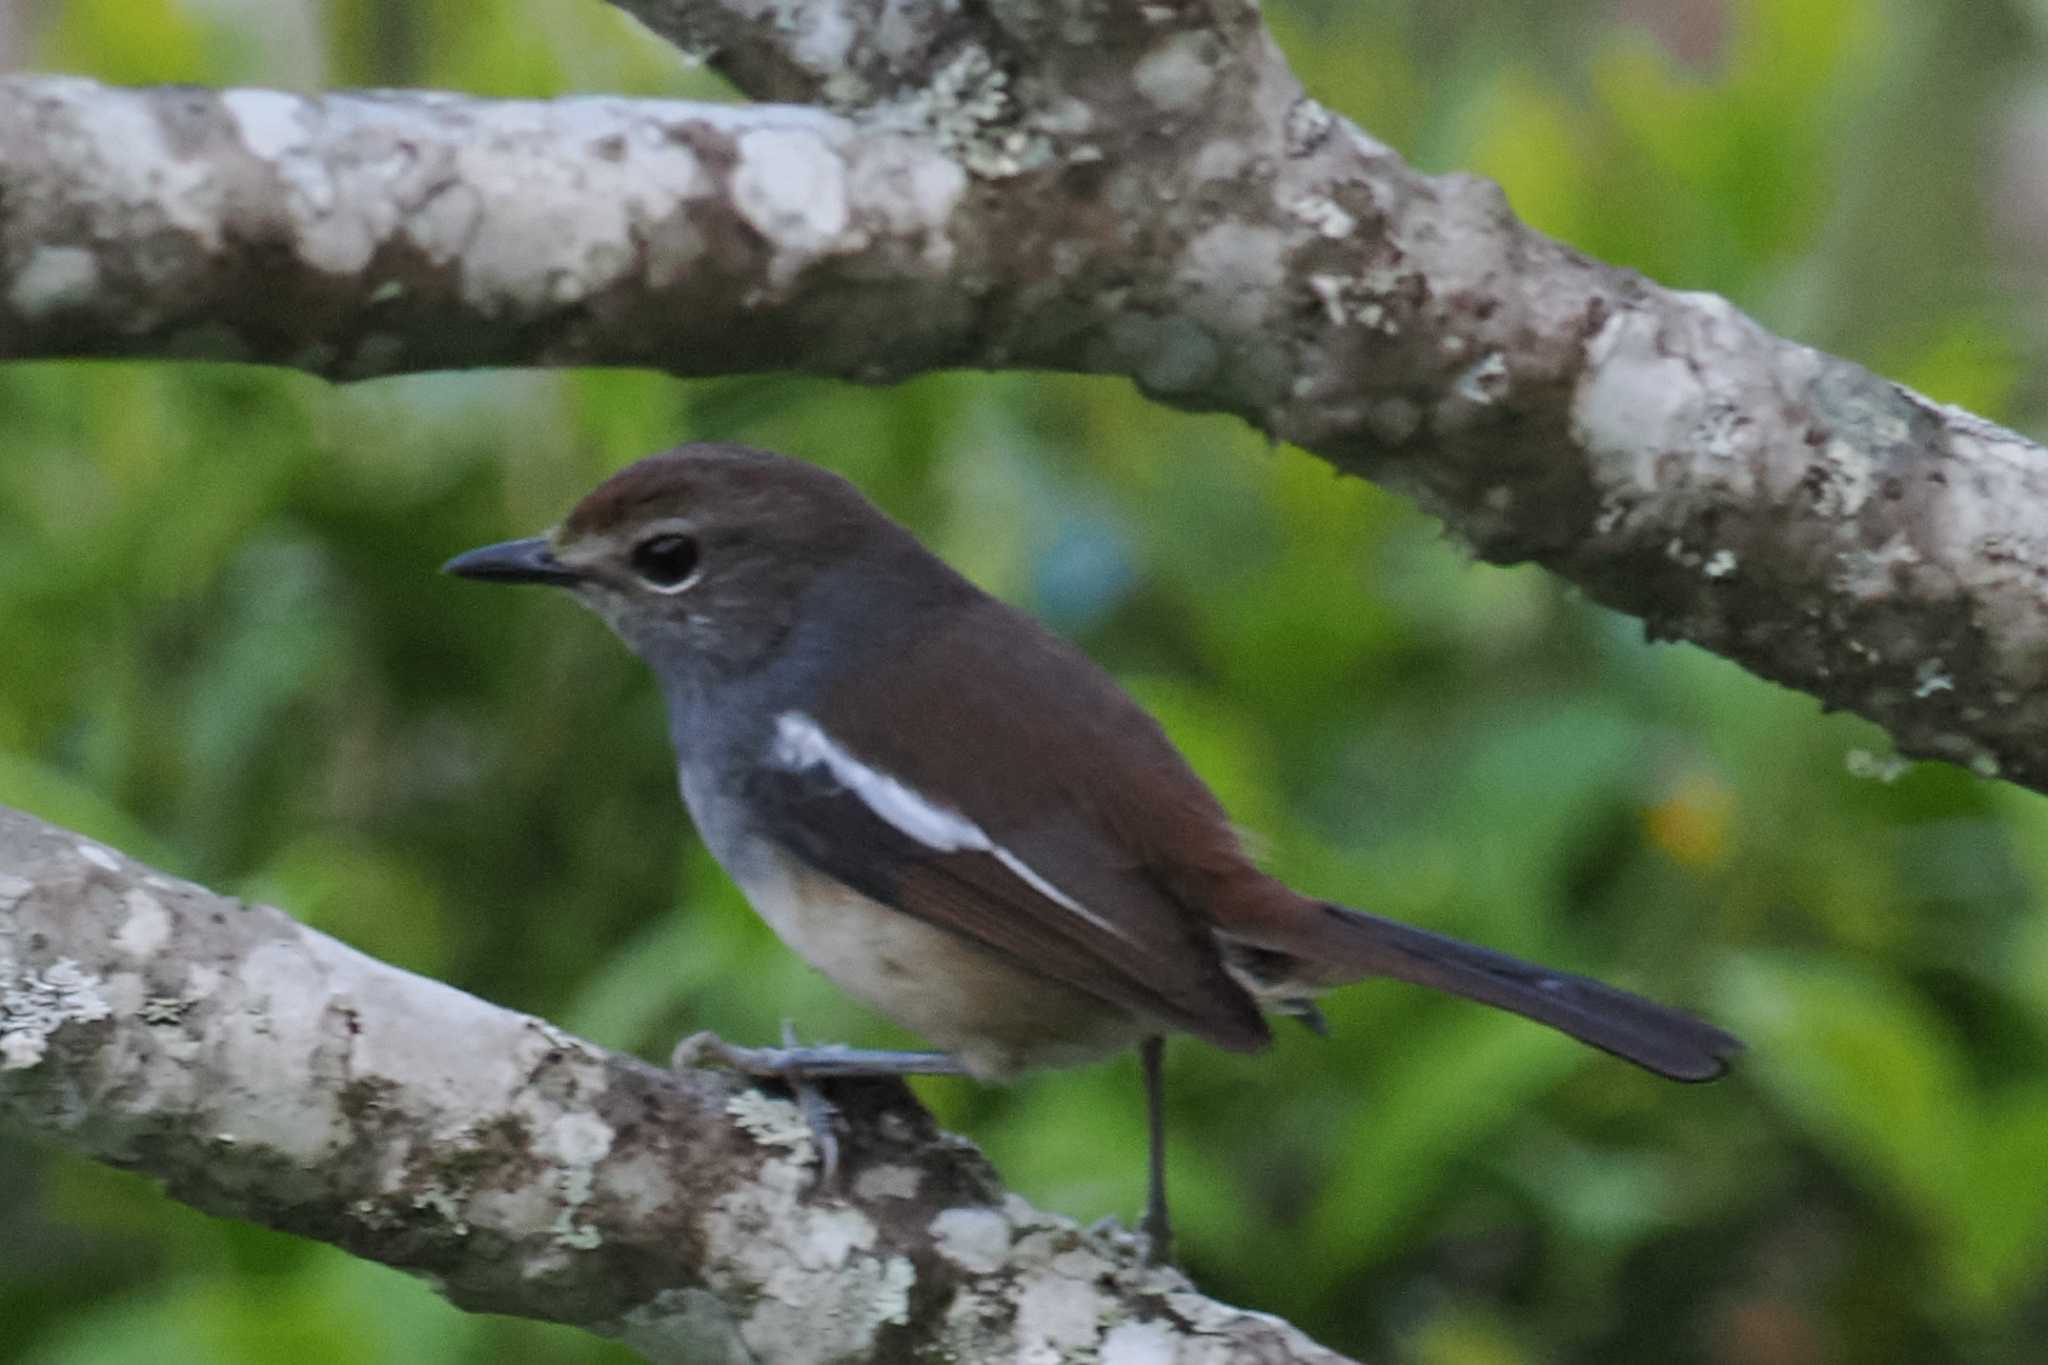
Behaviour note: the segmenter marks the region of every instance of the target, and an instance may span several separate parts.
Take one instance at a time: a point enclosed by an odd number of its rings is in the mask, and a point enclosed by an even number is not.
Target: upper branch
[[[940,363],[962,348],[966,319],[944,225],[966,188],[966,175],[915,134],[857,136],[845,121],[818,111],[593,98],[542,103],[477,101],[409,91],[301,97],[257,90],[113,89],[72,78],[3,78],[0,94],[0,356],[146,354],[277,363],[338,378],[489,364],[635,364],[706,373],[785,367],[797,345],[811,367],[848,373]],[[906,311],[918,326],[890,328]]]
[[[691,59],[707,62],[754,99],[845,106],[873,103],[881,92],[903,87],[933,68],[932,57],[975,26],[960,6],[923,0],[612,0]]]
[[[503,104],[427,95],[291,97],[260,92],[115,91],[71,79],[0,79],[0,356],[151,354],[261,360],[348,378],[444,366],[517,363],[646,365],[691,375],[782,367],[879,381],[938,366],[1041,367],[1127,375],[1163,402],[1224,411],[1415,497],[1495,562],[1542,562],[1666,637],[1688,639],[1888,727],[1901,748],[2048,790],[2048,605],[2048,458],[2035,444],[1762,329],[1715,296],[1676,293],[1583,257],[1519,224],[1488,181],[1418,175],[1389,150],[1305,97],[1246,0],[1176,0],[1127,5],[883,0],[632,0],[634,13],[711,53],[748,92],[817,100],[843,113],[596,100]]]
[[[1165,34],[1198,34],[1205,44],[1257,42],[1264,33],[1257,0],[1149,0],[1145,3],[991,0],[966,5],[958,0],[610,0],[692,58],[709,63],[755,100],[814,103],[841,110],[870,109],[931,94],[947,69],[973,62],[1018,80],[1024,103],[1045,109],[1057,102],[1054,92],[1092,103],[1088,92],[1129,83],[1131,63]]]
[[[1103,1360],[1345,1365],[1284,1324],[1203,1298],[1175,1271],[1140,1266],[1135,1237],[1085,1231],[1002,1193],[974,1148],[938,1131],[898,1082],[836,1089],[855,1122],[843,1158],[843,1189],[819,1188],[810,1134],[794,1105],[716,1073],[670,1073],[570,1037],[550,1025],[377,962],[284,916],[162,876],[99,844],[0,808],[0,1123],[163,1181],[171,1194],[202,1209],[311,1237],[421,1275],[461,1307],[562,1321],[622,1339],[657,1361],[889,1362],[1027,1360],[1094,1352]]]

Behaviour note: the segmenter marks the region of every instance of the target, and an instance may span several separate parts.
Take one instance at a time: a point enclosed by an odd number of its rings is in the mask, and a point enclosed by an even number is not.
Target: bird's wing
[[[776,716],[765,759],[749,775],[745,803],[766,834],[804,862],[882,904],[961,935],[1011,964],[1228,1048],[1254,1050],[1271,1038],[1255,1002],[1227,971],[1206,915],[1184,904],[1114,812],[1120,800],[1144,800],[1149,768],[1131,772],[1094,751],[1067,765],[1073,746],[1103,744],[1101,704],[1109,702],[1111,730],[1148,727],[1139,749],[1151,760],[1159,747],[1208,812],[1214,803],[1141,711],[1086,660],[1060,651],[1032,658],[1050,639],[1034,633],[1020,653],[1014,633],[1004,660],[968,658],[967,665],[1001,669],[965,688],[930,675],[916,650],[891,660],[888,704],[854,708],[856,714],[917,717],[916,725],[837,723],[848,707],[825,705],[818,716],[791,709]],[[1030,717],[1076,717],[1075,704],[1093,700],[1095,723],[1075,726],[1076,734],[1037,732]],[[1092,693],[1033,699],[1017,691],[1048,686]],[[962,666],[960,650],[948,649],[949,668]]]

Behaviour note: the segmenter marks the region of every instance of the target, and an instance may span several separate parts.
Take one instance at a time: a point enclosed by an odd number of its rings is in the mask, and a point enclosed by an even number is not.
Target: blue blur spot
[[[1065,516],[1052,541],[1038,559],[1032,572],[1036,612],[1054,628],[1064,634],[1085,633],[1113,612],[1129,594],[1136,577],[1127,539],[1119,526],[1108,518],[1086,514]]]

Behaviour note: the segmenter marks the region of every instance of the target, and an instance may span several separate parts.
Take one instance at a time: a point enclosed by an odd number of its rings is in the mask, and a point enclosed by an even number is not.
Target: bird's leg
[[[811,1079],[826,1079],[924,1075],[968,1075],[961,1063],[949,1054],[934,1052],[853,1049],[842,1045],[801,1046],[787,1045],[777,1048],[753,1048],[734,1045],[706,1031],[687,1037],[678,1044],[670,1060],[673,1069],[719,1063],[751,1076],[786,1078],[795,1073]]]
[[[837,1110],[818,1085],[819,1081],[846,1078],[968,1074],[962,1064],[949,1054],[934,1052],[860,1050],[838,1045],[797,1047],[792,1023],[784,1021],[782,1048],[749,1048],[732,1044],[707,1031],[692,1035],[680,1041],[670,1056],[671,1070],[719,1063],[750,1076],[780,1080],[787,1084],[812,1133],[819,1154],[821,1183],[834,1179],[838,1166]]]
[[[1149,1185],[1147,1207],[1140,1229],[1147,1240],[1146,1259],[1153,1264],[1165,1264],[1170,1260],[1172,1235],[1165,1185],[1166,1174],[1163,1069],[1164,1038],[1156,1035],[1144,1040],[1139,1050],[1147,1100],[1149,1143]]]

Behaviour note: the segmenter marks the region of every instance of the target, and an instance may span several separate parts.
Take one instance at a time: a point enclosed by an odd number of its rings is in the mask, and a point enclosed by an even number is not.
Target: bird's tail
[[[1546,1025],[1663,1076],[1686,1082],[1709,1081],[1722,1075],[1743,1046],[1734,1036],[1686,1013],[1589,978],[1544,967],[1399,922],[1330,904],[1303,900],[1290,913],[1258,915],[1254,924],[1232,923],[1227,939],[1292,960],[1295,980],[1314,989],[1372,976],[1389,977],[1492,1005]]]

